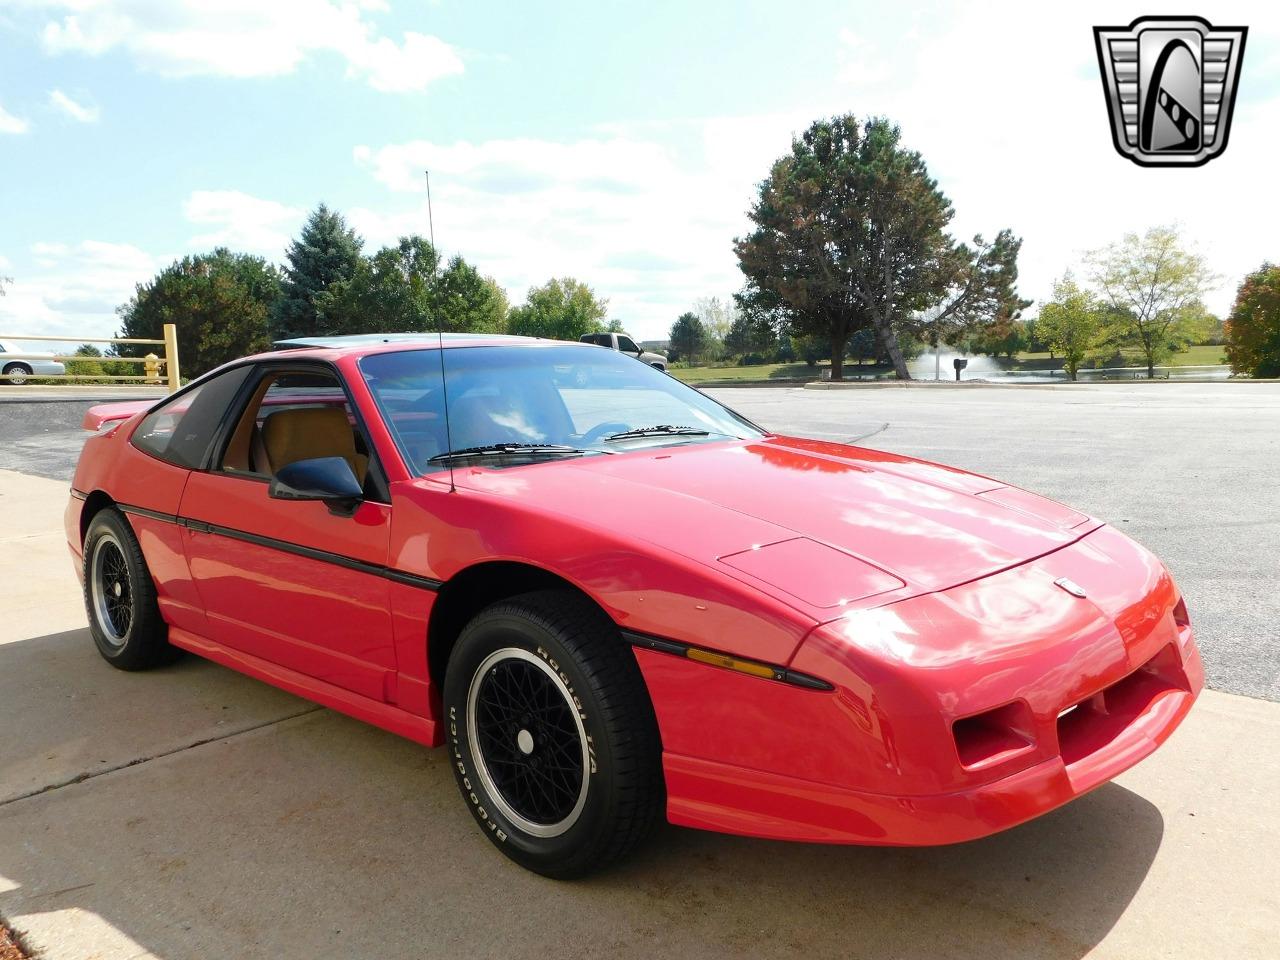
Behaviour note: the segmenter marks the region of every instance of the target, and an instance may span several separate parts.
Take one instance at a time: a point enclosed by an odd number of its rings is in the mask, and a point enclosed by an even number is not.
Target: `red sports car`
[[[974,839],[1033,818],[1105,782],[1153,751],[1187,714],[1204,681],[1184,602],[1161,562],[1103,522],[1034,494],[964,471],[865,448],[774,435],[644,363],[590,346],[492,336],[321,340],[225,365],[159,403],[95,406],[65,520],[96,646],[113,666],[138,670],[190,651],[448,753],[466,806],[494,845],[526,867],[557,878],[579,875],[629,851],[663,812],[672,823],[762,837],[857,844],[926,845]]]

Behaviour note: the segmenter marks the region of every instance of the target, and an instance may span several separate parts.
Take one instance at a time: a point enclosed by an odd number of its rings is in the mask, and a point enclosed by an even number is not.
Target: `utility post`
[[[176,326],[171,323],[165,323],[163,327],[165,350],[165,363],[168,385],[168,389],[170,393],[176,392],[180,386],[180,378]]]

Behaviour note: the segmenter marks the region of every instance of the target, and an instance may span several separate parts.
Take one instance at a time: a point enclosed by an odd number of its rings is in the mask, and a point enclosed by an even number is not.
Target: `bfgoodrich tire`
[[[136,671],[171,662],[181,653],[167,642],[167,628],[157,607],[155,587],[137,540],[126,519],[114,508],[105,508],[94,515],[86,535],[84,546],[84,596],[91,634],[100,653],[111,665],[123,670]]]
[[[466,804],[487,837],[508,857],[535,872],[561,880],[582,876],[622,857],[642,841],[662,812],[664,800],[658,731],[652,707],[631,650],[618,636],[616,626],[587,599],[568,591],[538,591],[502,601],[482,611],[467,625],[450,655],[444,687],[447,739],[456,780]]]

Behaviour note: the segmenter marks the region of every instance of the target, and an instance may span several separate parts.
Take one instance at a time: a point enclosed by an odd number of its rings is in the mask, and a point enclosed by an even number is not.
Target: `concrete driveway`
[[[787,845],[664,828],[634,860],[605,875],[569,885],[541,879],[508,863],[479,835],[458,796],[442,752],[424,749],[195,658],[149,674],[120,674],[94,652],[59,526],[67,483],[0,470],[0,573],[11,587],[0,632],[0,914],[48,958],[363,957],[820,957],[1021,958],[1271,957],[1280,927],[1280,704],[1209,691],[1165,748],[1115,782],[1040,820],[988,840],[947,848],[904,850]],[[844,408],[834,426],[858,426],[854,408]]]

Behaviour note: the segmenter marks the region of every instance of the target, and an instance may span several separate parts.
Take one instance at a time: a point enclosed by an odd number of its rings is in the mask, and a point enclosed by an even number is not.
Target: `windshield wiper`
[[[604,438],[605,442],[652,436],[709,436],[709,431],[703,429],[686,426],[657,425],[648,427],[638,428],[613,434]]]
[[[588,451],[566,445],[527,443],[494,443],[450,451],[430,457],[428,463],[434,463],[455,459],[482,457],[515,456],[574,456],[586,454]]]

